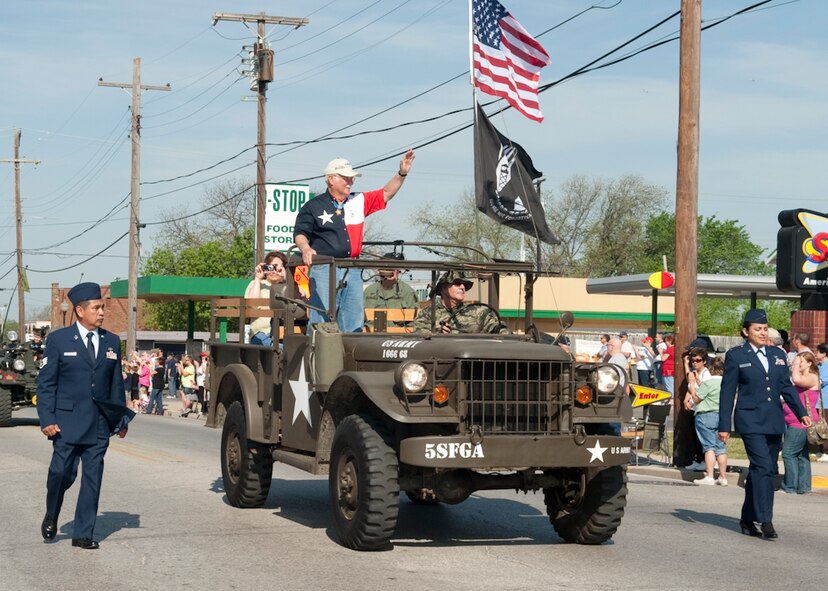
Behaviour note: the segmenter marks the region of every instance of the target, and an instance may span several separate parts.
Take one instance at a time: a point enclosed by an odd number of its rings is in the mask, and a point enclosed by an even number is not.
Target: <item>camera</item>
[[[275,270],[275,266],[271,264],[263,264],[262,263],[261,268],[263,272],[271,272]]]

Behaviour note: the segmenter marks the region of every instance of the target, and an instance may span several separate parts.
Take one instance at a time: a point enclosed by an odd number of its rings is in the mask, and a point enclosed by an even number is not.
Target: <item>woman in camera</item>
[[[266,254],[263,262],[256,265],[254,278],[247,287],[244,295],[245,299],[270,298],[270,285],[284,283],[286,280],[286,274],[287,258],[282,252],[272,251]],[[271,333],[271,317],[254,318],[250,326],[250,344],[270,346],[273,344]]]

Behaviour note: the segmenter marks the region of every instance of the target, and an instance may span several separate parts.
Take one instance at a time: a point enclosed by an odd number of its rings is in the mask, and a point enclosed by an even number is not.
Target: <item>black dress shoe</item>
[[[96,541],[89,539],[83,538],[81,539],[72,539],[72,546],[77,547],[84,549],[98,549],[100,544]]]
[[[739,523],[741,530],[742,534],[756,537],[760,537],[762,534],[758,531],[754,522],[741,520]]]
[[[49,541],[53,540],[55,538],[57,530],[57,525],[56,520],[51,517],[50,515],[46,514],[43,519],[41,526],[41,534],[44,540]]]
[[[761,527],[762,535],[767,539],[775,539],[779,537],[775,530],[772,522],[762,522]]]

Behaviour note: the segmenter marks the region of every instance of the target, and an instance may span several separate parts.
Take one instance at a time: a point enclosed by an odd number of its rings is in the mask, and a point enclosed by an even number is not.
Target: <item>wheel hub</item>
[[[227,471],[231,479],[234,483],[239,480],[241,472],[241,447],[238,435],[234,435],[229,440],[227,445],[226,456]]]
[[[358,471],[353,456],[349,456],[342,458],[339,464],[338,477],[338,504],[341,514],[348,520],[352,519],[357,510],[359,498]]]

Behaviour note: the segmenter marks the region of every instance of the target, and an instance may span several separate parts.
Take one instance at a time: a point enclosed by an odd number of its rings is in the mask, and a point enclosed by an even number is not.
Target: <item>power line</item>
[[[83,260],[75,264],[63,268],[48,270],[39,270],[26,267],[27,272],[40,273],[53,273],[65,271],[79,266],[95,258],[108,250],[129,234],[129,231],[127,231],[103,249]]]
[[[289,149],[270,156],[268,160],[276,155],[282,154],[307,144],[317,143],[328,139],[332,140],[347,139],[370,133],[379,133],[399,128],[397,126],[345,136],[329,137],[334,134],[365,122],[419,98],[468,74],[468,69],[466,71],[450,78],[404,100],[357,121],[311,140],[299,140],[291,142],[277,143],[268,143],[267,146],[295,146]],[[142,182],[142,184],[159,184],[193,176],[201,172],[207,171],[236,158],[255,147],[255,145],[240,152],[233,156],[196,171],[168,179],[148,182]],[[542,32],[536,36],[541,36],[560,27],[587,12],[594,9],[609,10],[619,5],[623,0],[618,0],[614,5],[606,7],[596,5],[590,6]],[[460,109],[435,117],[402,124],[402,126],[428,122],[463,111],[468,109]],[[366,10],[378,2],[374,2],[363,10],[320,33],[321,35],[333,28]],[[316,11],[323,9],[338,0],[333,0]],[[248,165],[231,170],[227,174],[237,171]],[[288,48],[283,48],[279,51],[283,51]],[[169,194],[165,193],[157,196]]]
[[[321,37],[330,31],[344,24],[382,1],[383,0],[376,0],[376,1],[346,18],[337,20],[335,24],[320,32],[308,38],[286,47],[276,48],[280,53],[284,52],[303,44]],[[283,64],[306,57],[319,50],[315,51],[282,63]],[[345,37],[341,38],[340,41],[350,36],[355,33],[351,33]]]
[[[124,209],[129,206],[124,202],[131,197],[131,192],[130,192],[108,212],[102,217],[84,230],[77,234],[61,241],[45,247],[34,249],[31,250],[42,251],[47,250],[61,246],[73,240],[82,236],[94,228],[101,223],[108,220],[108,218],[116,212],[118,208]]]
[[[191,113],[175,120],[155,125],[142,126],[143,130],[151,129],[155,129],[168,126],[185,120],[199,113],[227,92],[239,80],[244,77],[240,76],[234,80],[220,92],[206,103]],[[234,70],[225,75],[219,82],[222,81],[236,71]]]
[[[653,26],[598,58],[557,80],[539,88],[539,92],[543,92],[563,82],[580,75],[619,63],[664,44],[675,41],[674,37],[644,47],[630,54],[604,64],[594,65],[599,61],[622,49],[637,39],[680,14],[679,11],[663,19]],[[312,140],[300,140],[282,143],[269,143],[268,146],[291,146],[295,149],[304,145],[371,134],[382,133],[421,123],[431,122],[466,111],[470,111],[473,107],[466,107],[446,112],[432,117],[374,130],[369,130],[350,135],[333,137],[321,136]],[[151,199],[167,195],[208,182],[250,166],[250,163],[198,182],[146,198]],[[445,133],[436,138],[414,146],[415,150],[427,146],[447,138],[471,127],[472,122]],[[734,17],[753,10],[773,0],[764,0],[734,13],[702,28],[704,30],[710,28]],[[341,130],[354,126],[408,102],[417,97],[413,97],[343,128]],[[364,167],[383,162],[403,154],[405,150],[360,164]],[[469,73],[467,71],[416,95],[418,97]],[[301,182],[322,178],[321,174],[284,182]],[[610,9],[619,5],[617,3],[608,7],[592,6],[574,16],[578,16],[588,10],[596,8],[603,9]],[[507,105],[494,113],[495,115],[512,107]],[[243,151],[224,161],[228,161],[241,155]],[[489,106],[498,102],[494,100],[482,106]],[[550,31],[564,23],[560,23],[544,32]],[[269,156],[269,160],[285,151]],[[205,168],[209,170],[220,164],[218,164]],[[572,20],[570,16],[565,22]],[[191,176],[198,172],[185,175]]]
[[[183,107],[193,101],[199,98],[217,86],[231,74],[237,70],[235,64],[230,71],[211,85],[202,91],[186,101],[165,111],[158,113],[154,113],[141,117],[144,119],[148,119],[162,116],[177,110]],[[229,61],[222,63],[222,67],[231,61],[235,61],[242,53],[238,51]],[[192,83],[191,86],[202,80],[214,72],[214,70]],[[167,95],[159,95],[163,97]]]
[[[154,181],[145,181],[140,184],[142,185],[149,185],[160,184],[170,182],[184,178],[187,178],[206,171],[210,170],[235,159],[247,152],[256,148],[255,145],[244,149],[232,156],[219,161],[212,165],[199,169],[195,171],[166,179],[162,179]]]

